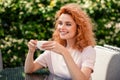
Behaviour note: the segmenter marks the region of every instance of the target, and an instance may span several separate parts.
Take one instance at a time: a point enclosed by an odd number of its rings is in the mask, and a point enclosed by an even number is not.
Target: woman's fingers
[[[49,41],[45,43],[41,46],[43,49],[50,50],[51,50],[55,48],[55,41]]]
[[[36,40],[30,40],[28,43],[28,47],[31,52],[34,52],[36,50],[36,46],[37,42]]]

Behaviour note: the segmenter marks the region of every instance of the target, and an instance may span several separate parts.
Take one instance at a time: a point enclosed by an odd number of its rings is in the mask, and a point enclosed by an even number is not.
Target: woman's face
[[[65,40],[72,39],[75,37],[76,33],[76,28],[77,30],[76,24],[72,17],[68,14],[61,14],[58,20],[58,24],[57,28],[59,32],[61,40],[62,39],[67,39]]]

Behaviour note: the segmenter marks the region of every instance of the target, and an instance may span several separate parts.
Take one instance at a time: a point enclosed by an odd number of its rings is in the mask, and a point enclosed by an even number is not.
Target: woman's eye
[[[58,22],[58,25],[62,25],[62,22]]]
[[[65,24],[68,26],[71,26],[71,24],[69,23]]]

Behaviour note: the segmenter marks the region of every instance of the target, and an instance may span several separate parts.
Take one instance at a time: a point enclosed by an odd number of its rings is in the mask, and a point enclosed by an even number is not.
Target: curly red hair
[[[92,30],[92,28],[93,26],[91,21],[88,15],[82,10],[78,4],[71,3],[69,4],[64,5],[66,6],[61,7],[59,11],[56,13],[55,18],[56,22],[55,20],[55,30],[53,34],[53,38],[52,36],[53,40],[54,40],[58,42],[64,46],[66,46],[67,42],[66,44],[66,40],[61,39],[59,33],[59,31],[57,29],[57,25],[58,25],[57,21],[61,14],[67,14],[71,15],[71,16],[75,22],[77,26],[76,42],[73,46],[74,49],[77,49],[81,51],[86,47],[89,46],[95,46],[95,41],[94,34]]]

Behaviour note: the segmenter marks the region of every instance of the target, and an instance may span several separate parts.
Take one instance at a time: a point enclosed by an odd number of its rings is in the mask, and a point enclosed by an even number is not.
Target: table
[[[34,80],[35,77],[36,78],[37,77],[41,79],[38,79],[39,80],[44,80],[42,79],[49,75],[49,71],[48,73],[45,69],[43,69],[32,74],[25,74],[24,71],[24,67],[16,67],[14,68],[7,68],[3,69],[0,73],[0,80]],[[35,79],[36,80],[38,80],[36,79]]]
[[[57,76],[49,73],[47,69],[43,69],[39,70],[38,71],[31,74],[28,74],[24,73],[24,67],[16,67],[14,68],[7,68],[3,69],[0,73],[0,80],[54,80],[52,79],[57,80],[67,80],[69,79],[65,79]]]

